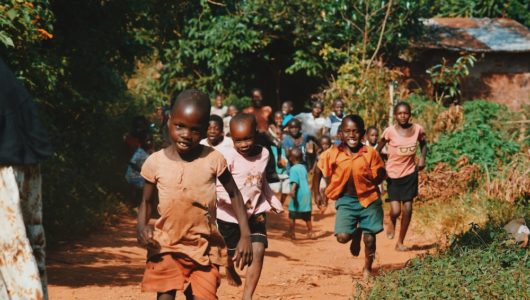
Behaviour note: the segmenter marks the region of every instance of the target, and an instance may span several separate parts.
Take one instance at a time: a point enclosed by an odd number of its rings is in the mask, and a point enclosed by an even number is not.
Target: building
[[[530,29],[513,20],[502,18],[497,19],[481,18],[434,18],[422,20],[426,30],[422,38],[412,44],[409,75],[423,88],[432,92],[432,88],[429,84],[429,78],[425,71],[432,66],[441,63],[442,57],[452,63],[464,53],[474,54],[478,61],[470,70],[470,75],[461,82],[462,99],[484,99],[504,104],[515,110],[526,104],[530,106]]]

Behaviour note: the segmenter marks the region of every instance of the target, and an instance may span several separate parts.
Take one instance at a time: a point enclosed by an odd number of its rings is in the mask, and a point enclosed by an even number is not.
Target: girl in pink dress
[[[397,218],[401,215],[401,224],[399,236],[396,246],[396,250],[401,251],[405,251],[410,250],[403,243],[412,215],[412,205],[413,199],[418,195],[418,171],[424,170],[427,151],[427,146],[424,129],[418,124],[414,124],[410,122],[411,114],[411,108],[409,104],[405,102],[400,102],[394,108],[394,113],[396,124],[385,129],[377,148],[379,152],[388,144],[388,159],[386,163],[386,170],[388,175],[387,184],[388,201],[391,203],[391,209],[390,216],[391,222],[388,227],[386,234],[389,239],[393,239]],[[416,164],[416,155],[418,142],[420,147],[421,153],[418,164]]]

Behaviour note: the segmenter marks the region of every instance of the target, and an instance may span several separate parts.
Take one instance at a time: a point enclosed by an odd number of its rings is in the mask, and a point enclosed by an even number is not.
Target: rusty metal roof
[[[511,19],[501,18],[494,19],[486,18],[464,18],[457,17],[453,18],[439,18],[423,19],[422,22],[426,27],[426,31],[424,37],[413,44],[417,48],[438,49],[443,49],[455,51],[480,52],[530,52],[530,29]]]

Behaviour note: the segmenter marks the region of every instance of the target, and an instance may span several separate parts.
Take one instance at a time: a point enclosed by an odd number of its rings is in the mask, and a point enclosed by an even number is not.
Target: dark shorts
[[[237,245],[240,239],[240,232],[239,225],[236,223],[227,222],[217,219],[218,228],[225,241],[228,251],[228,255],[232,257],[234,256]],[[251,234],[251,243],[263,243],[266,249],[268,247],[268,243],[266,227],[266,213],[260,213],[262,214],[252,215],[248,221]]]
[[[294,219],[292,220],[301,219],[305,221],[311,221],[311,211],[307,212],[303,212],[289,211],[289,219]]]
[[[394,179],[390,178],[387,179],[387,185],[388,201],[410,201],[418,195],[418,172],[416,171],[411,174],[403,177]]]
[[[344,233],[349,234],[353,234],[358,228],[364,232],[375,234],[380,233],[383,229],[383,222],[384,214],[382,206],[382,201],[378,199],[370,204],[368,207],[364,207],[359,203],[358,198],[347,196],[343,196],[336,201],[336,213],[335,234]]]

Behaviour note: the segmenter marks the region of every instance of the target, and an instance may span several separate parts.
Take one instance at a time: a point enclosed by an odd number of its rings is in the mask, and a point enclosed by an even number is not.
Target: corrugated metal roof
[[[423,38],[413,45],[417,48],[444,49],[456,51],[479,52],[530,52],[530,30],[516,21],[504,18],[493,19],[485,18],[433,18],[421,20],[427,29]]]

